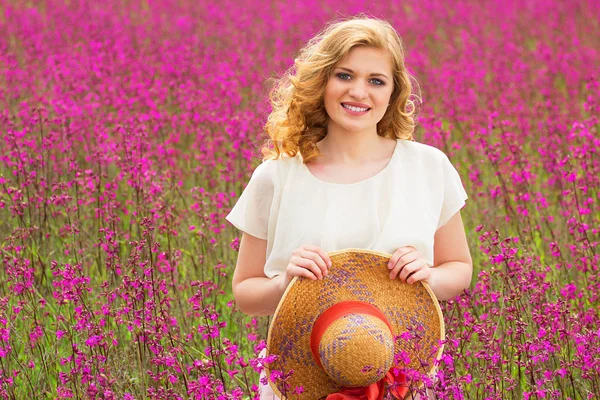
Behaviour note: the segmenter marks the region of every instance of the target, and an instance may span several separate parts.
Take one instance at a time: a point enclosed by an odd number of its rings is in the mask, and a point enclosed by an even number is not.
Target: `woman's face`
[[[393,89],[392,62],[392,56],[388,51],[366,46],[360,46],[352,49],[338,64],[334,69],[325,88],[324,101],[325,108],[330,119],[327,130],[336,129],[356,132],[376,130],[376,125],[383,117],[387,109]]]

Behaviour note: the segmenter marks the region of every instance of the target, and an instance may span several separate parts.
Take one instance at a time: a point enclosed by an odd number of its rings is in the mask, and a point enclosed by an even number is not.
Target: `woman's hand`
[[[327,275],[328,268],[331,266],[331,259],[324,250],[317,246],[309,246],[303,245],[294,250],[285,272],[284,285],[287,286],[295,276],[303,277],[314,280],[320,280]]]
[[[412,284],[418,281],[424,281],[429,284],[432,276],[432,270],[423,256],[414,246],[404,246],[399,248],[398,248],[392,256],[388,264],[388,268],[390,271],[390,279],[396,279],[397,276],[401,281]]]

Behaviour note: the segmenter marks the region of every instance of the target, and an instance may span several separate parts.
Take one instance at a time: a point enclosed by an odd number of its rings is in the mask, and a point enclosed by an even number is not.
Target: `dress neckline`
[[[308,168],[302,159],[302,156],[298,153],[301,166],[310,177],[315,181],[321,184],[326,185],[343,187],[348,186],[348,187],[365,183],[375,179],[379,176],[383,175],[387,170],[391,168],[392,163],[397,156],[400,140],[396,139],[396,143],[392,155],[384,168],[375,174],[369,177],[357,182],[347,183],[338,183],[325,181],[316,177]]]

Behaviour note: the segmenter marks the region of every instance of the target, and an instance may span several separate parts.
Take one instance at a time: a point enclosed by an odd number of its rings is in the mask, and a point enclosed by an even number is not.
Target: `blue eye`
[[[346,81],[352,79],[352,77],[347,73],[337,73],[336,75],[338,78]],[[385,85],[385,82],[379,79],[375,78],[374,78],[370,80],[370,81],[377,86],[381,86]]]

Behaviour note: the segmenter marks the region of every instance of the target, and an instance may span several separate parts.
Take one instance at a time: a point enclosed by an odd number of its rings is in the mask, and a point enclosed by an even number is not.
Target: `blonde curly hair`
[[[414,140],[413,133],[416,123],[417,111],[421,101],[418,91],[418,83],[408,72],[404,63],[404,53],[401,39],[392,26],[386,21],[361,15],[329,24],[302,48],[292,67],[277,81],[269,93],[272,109],[264,128],[269,137],[261,150],[264,159],[278,159],[284,153],[293,158],[299,151],[306,164],[319,155],[317,143],[325,137],[329,118],[324,105],[324,89],[333,70],[349,51],[356,46],[368,46],[389,51],[392,55],[394,88],[387,111],[377,126],[377,134],[382,137]]]

